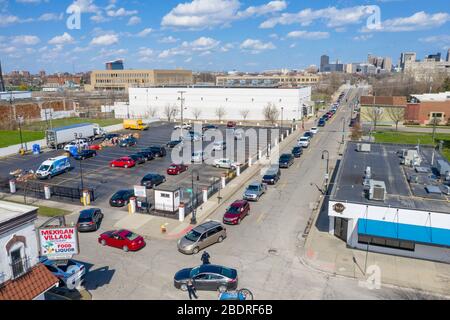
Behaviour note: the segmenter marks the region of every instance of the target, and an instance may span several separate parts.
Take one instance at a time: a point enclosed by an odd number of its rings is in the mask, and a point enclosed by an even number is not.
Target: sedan
[[[135,146],[137,143],[137,139],[132,137],[130,138],[129,138],[122,140],[119,144],[120,147],[128,147]]]
[[[112,207],[122,207],[126,206],[129,202],[130,198],[134,196],[134,190],[129,189],[131,190],[121,190],[115,193],[111,198],[109,202]]]
[[[110,164],[111,167],[117,167],[130,168],[135,166],[136,164],[135,160],[129,157],[123,157],[112,161]]]
[[[98,239],[98,242],[104,246],[108,245],[112,247],[119,248],[126,252],[131,251],[138,251],[146,245],[144,238],[130,231],[124,229],[120,230],[108,231],[101,234]]]
[[[217,130],[218,128],[217,126],[210,124],[206,125],[205,124],[202,128],[203,131],[212,130]]]
[[[309,131],[307,133],[306,131],[303,135],[303,137],[308,137],[306,138],[312,139],[313,135],[313,133]]]
[[[85,274],[86,270],[84,265],[73,260],[68,260],[66,264],[62,265],[60,264],[56,264],[53,260],[49,260],[46,256],[39,258],[40,262],[46,266],[49,271],[53,273],[59,280],[61,286],[65,286],[70,289],[74,289],[76,286],[82,279]]]
[[[118,138],[121,136],[118,134],[114,133],[111,133],[107,134],[104,136],[105,140],[110,140],[114,138]]]
[[[313,135],[317,134],[319,130],[318,129],[317,127],[314,127],[310,129],[310,131]]]
[[[308,148],[310,144],[310,139],[306,137],[301,137],[298,141],[298,146],[300,146],[304,148]]]
[[[74,159],[79,160],[85,160],[85,159],[97,156],[97,152],[93,150],[82,150],[77,154],[73,156]]]
[[[217,265],[207,264],[208,265],[203,265],[193,268],[189,268],[183,269],[177,272],[174,277],[174,284],[175,288],[185,291],[187,290],[187,281],[192,280],[194,285],[197,290],[203,290],[224,292],[229,290],[233,290],[237,289],[238,283],[238,275],[235,269],[225,267]]]
[[[173,140],[167,143],[166,145],[167,147],[172,149],[175,148],[175,147],[180,145],[181,146],[183,145],[183,141],[181,139],[179,140]]]
[[[76,225],[79,232],[90,231],[97,231],[104,216],[101,210],[97,208],[91,208],[93,209],[89,209],[83,210],[81,211]]]
[[[154,154],[150,151],[146,150],[143,150],[136,153],[136,154],[141,156],[147,161],[149,161],[155,159],[155,158]]]
[[[143,155],[139,154],[133,154],[128,157],[135,161],[136,164],[142,164],[146,162],[146,158]]]
[[[154,187],[159,185],[165,182],[166,180],[165,176],[155,173],[150,173],[148,174],[142,178],[141,182],[141,186],[145,186],[148,189],[154,188]]]
[[[292,155],[296,158],[300,158],[303,153],[303,148],[301,146],[297,146],[292,149]]]
[[[279,159],[279,167],[282,168],[289,168],[294,162],[294,156],[291,154],[282,154]]]
[[[233,169],[237,167],[239,164],[235,162],[233,162],[229,159],[224,158],[222,159],[215,159],[213,165],[217,168]]]
[[[244,200],[238,200],[231,204],[227,209],[223,217],[223,223],[228,224],[236,225],[241,223],[242,219],[248,215],[250,211],[250,206],[248,201]]]
[[[187,171],[188,167],[187,165],[181,164],[171,164],[167,170],[167,174],[170,175],[178,175],[186,171]]]

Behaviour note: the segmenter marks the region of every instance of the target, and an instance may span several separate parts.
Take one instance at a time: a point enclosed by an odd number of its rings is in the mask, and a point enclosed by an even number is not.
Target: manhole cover
[[[272,248],[268,250],[268,253],[271,254],[275,255],[279,252],[277,251],[279,250]]]

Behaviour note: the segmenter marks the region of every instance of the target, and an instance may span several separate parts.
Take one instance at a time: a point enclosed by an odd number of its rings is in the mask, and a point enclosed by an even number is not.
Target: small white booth
[[[160,186],[160,187],[154,187],[155,210],[165,212],[176,213],[179,209],[181,198],[181,191],[180,187],[176,186]]]

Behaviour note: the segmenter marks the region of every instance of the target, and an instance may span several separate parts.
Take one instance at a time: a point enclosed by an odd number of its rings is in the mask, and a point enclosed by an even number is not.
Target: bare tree
[[[241,115],[244,121],[245,122],[249,114],[250,110],[249,109],[245,109],[240,111],[240,115]]]
[[[405,109],[400,107],[401,108],[397,108],[393,107],[394,108],[387,108],[387,114],[390,119],[394,122],[396,126],[396,130],[398,131],[398,126],[399,122],[404,121],[405,115]]]
[[[263,113],[265,120],[269,122],[270,122],[273,126],[278,119],[280,114],[280,112],[276,106],[272,103],[268,103],[264,109],[263,108]]]
[[[359,122],[355,122],[351,130],[351,136],[350,136],[352,141],[358,141],[361,139],[362,135],[362,127],[360,123]]]
[[[158,112],[157,108],[155,107],[149,107],[148,112],[148,114],[149,118],[153,118],[156,117],[156,116]]]
[[[174,105],[166,104],[163,111],[164,115],[168,120],[168,122],[171,122],[172,119],[175,118],[178,113],[178,108]]]
[[[203,111],[199,108],[194,108],[192,112],[193,116],[194,116],[195,120],[198,120],[202,112]]]
[[[383,111],[382,108],[378,107],[369,107],[365,110],[367,110],[367,112],[365,112],[363,116],[368,119],[372,124],[373,122],[373,130],[376,131],[377,125],[382,116]]]
[[[219,120],[220,122],[225,115],[226,115],[226,111],[224,107],[223,106],[219,106],[221,107],[216,108],[215,113]]]

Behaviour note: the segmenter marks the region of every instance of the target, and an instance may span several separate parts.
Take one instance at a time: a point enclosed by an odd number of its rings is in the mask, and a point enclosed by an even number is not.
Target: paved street
[[[301,236],[310,216],[312,206],[318,199],[320,193],[314,184],[321,185],[326,171],[326,161],[321,159],[322,151],[329,150],[331,163],[336,160],[342,136],[343,118],[347,119],[345,129],[348,131],[349,109],[343,106],[336,116],[320,131],[302,157],[291,168],[282,170],[282,179],[261,198],[260,202],[251,204],[251,214],[238,226],[227,226],[228,238],[221,244],[217,244],[207,249],[211,256],[212,263],[221,264],[238,269],[240,288],[249,288],[254,294],[256,299],[388,299],[406,297],[402,290],[386,288],[371,290],[358,285],[356,280],[329,276],[302,263],[304,240]],[[186,299],[188,294],[173,288],[173,276],[178,269],[200,265],[200,255],[186,256],[176,250],[176,240],[147,240],[147,246],[141,251],[134,253],[126,253],[120,250],[101,246],[97,243],[98,233],[80,234],[81,254],[75,258],[87,264],[88,270],[85,286],[92,294],[94,299]],[[106,208],[101,231],[111,229],[114,223],[126,215],[122,211]],[[220,220],[230,201],[224,203],[210,218]],[[217,292],[199,292],[200,299],[217,299]],[[241,197],[245,186],[236,192],[233,200]],[[67,220],[75,222],[77,215],[71,215]],[[313,125],[309,124],[306,129]]]

